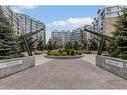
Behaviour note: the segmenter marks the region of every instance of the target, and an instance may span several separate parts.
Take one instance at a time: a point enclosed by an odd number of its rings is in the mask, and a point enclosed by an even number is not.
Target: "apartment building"
[[[84,28],[84,27],[88,29],[91,29],[91,26],[89,25],[85,25],[87,26],[81,27],[79,28],[71,31],[67,30],[68,31],[64,30],[60,30],[62,31],[55,30],[51,32],[51,39],[53,43],[57,43],[58,45],[62,45],[63,46],[68,42],[74,43],[75,41],[79,43],[77,44],[81,45],[82,42],[88,40],[86,39],[90,39],[90,34],[82,29]]]
[[[82,31],[84,32],[84,35],[85,39],[83,40],[86,40],[91,39],[93,35],[90,33],[86,31]],[[92,30],[92,26],[90,25],[85,25],[84,28],[88,30]]]
[[[115,29],[114,25],[118,19],[118,17],[122,14],[121,10],[122,6],[108,6],[110,7],[106,7],[102,9],[98,10],[97,15],[97,16],[98,17],[94,18],[94,22],[92,24],[92,30],[96,32],[104,34],[110,36],[112,36],[112,31],[113,33]]]
[[[84,26],[74,30],[72,30],[71,35],[71,42],[73,42],[77,41],[79,45],[80,44],[83,42],[89,40],[87,39],[91,39],[91,34],[89,32],[85,31],[84,32],[84,28],[90,30],[91,30],[92,26],[90,25],[86,25]]]
[[[74,43],[75,41],[79,43],[77,44],[81,44],[82,41],[85,40],[85,34],[81,28],[77,28],[79,29],[72,30],[71,35],[71,42]]]
[[[22,31],[24,30],[22,24],[21,18],[17,16],[15,12],[13,12],[13,10],[9,7],[11,6],[1,6],[2,9],[5,15],[13,26],[13,28],[16,32],[16,36],[17,34],[18,36],[22,34],[23,32]]]
[[[67,31],[63,30],[61,31],[55,30],[51,32],[51,39],[53,43],[58,43],[56,44],[61,45],[64,46],[68,41],[69,43],[71,38],[69,37],[71,37],[71,33],[68,29]]]
[[[57,30],[55,30],[51,32],[51,39],[52,43],[57,43],[58,45],[62,45],[62,33]]]
[[[45,28],[45,25],[41,22],[38,20],[36,20],[36,19],[24,14],[18,13],[17,12],[17,16],[21,18],[24,29],[24,33],[27,34],[25,33],[33,32],[42,28],[46,29]],[[45,30],[43,30],[37,34],[33,36],[34,37],[32,38],[39,39],[41,36],[44,41],[44,45],[46,43],[45,40]]]
[[[10,6],[1,6],[3,10],[5,15],[9,20],[11,24],[12,24],[15,31],[16,31],[16,35],[18,36],[23,35],[30,32],[33,32],[42,28],[44,28],[44,30],[43,30],[37,34],[32,37],[38,40],[41,36],[44,42],[44,44],[46,44],[45,35],[45,25],[41,22],[38,20],[36,20],[36,19],[24,14],[14,12],[11,8]]]
[[[65,43],[70,42],[71,38],[71,32],[68,30],[64,32],[65,38],[64,36],[65,40]]]

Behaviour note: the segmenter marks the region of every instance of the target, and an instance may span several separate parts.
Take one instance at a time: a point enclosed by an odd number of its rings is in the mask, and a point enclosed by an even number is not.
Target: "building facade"
[[[58,45],[62,45],[62,33],[59,31],[57,30],[55,30],[51,32],[51,39],[52,43],[57,43]]]
[[[85,39],[83,40],[87,40],[92,38],[92,34],[86,31],[84,31],[84,35]],[[92,26],[90,25],[85,25],[84,28],[88,30],[92,30]]]
[[[78,42],[79,46],[82,42],[89,40],[87,39],[91,39],[91,34],[89,32],[85,31],[84,32],[84,28],[90,30],[91,30],[92,26],[90,25],[86,25],[84,26],[74,30],[72,30],[71,35],[71,42],[76,42],[74,41]]]
[[[80,28],[70,31],[68,29],[67,31],[63,30],[61,31],[55,30],[51,32],[51,37],[52,43],[57,43],[58,45],[62,45],[63,46],[67,43],[69,42],[74,43],[75,41],[79,43],[77,44],[81,45],[82,42],[87,40],[87,33],[83,31],[83,26],[82,29]],[[85,27],[89,28],[91,26],[88,25]]]
[[[85,40],[85,34],[81,28],[77,28],[79,29],[72,30],[71,35],[71,42],[74,43],[75,41],[79,43],[77,44],[81,44],[81,42]]]
[[[70,42],[71,38],[71,33],[68,29],[67,31],[63,30],[61,31],[55,30],[51,32],[51,39],[53,43],[56,43],[61,46],[62,45],[63,46],[68,42]]]
[[[118,17],[123,13],[121,12],[122,6],[108,6],[110,7],[106,7],[102,9],[98,10],[97,15],[97,16],[98,17],[94,18],[94,22],[92,24],[92,30],[96,32],[110,36],[112,36],[112,31],[113,33],[115,29],[114,25],[118,19]]]
[[[46,43],[45,38],[45,25],[41,22],[38,20],[36,20],[36,19],[24,14],[21,14],[17,13],[17,16],[21,18],[24,29],[23,33],[26,34],[26,33],[33,32],[42,28],[44,28],[44,30],[40,31],[40,32],[33,36],[33,38],[38,40],[41,36],[44,42],[44,45]]]
[[[18,35],[18,36],[22,34],[23,32],[22,33],[23,29],[22,22],[20,17],[17,16],[15,12],[13,12],[13,10],[9,7],[11,6],[1,6],[2,9],[5,15],[8,19],[11,24],[13,25],[13,29],[16,31],[16,35]]]
[[[38,20],[36,20],[36,19],[24,14],[17,13],[12,10],[10,6],[1,6],[5,15],[9,20],[10,22],[13,26],[14,30],[16,31],[16,35],[18,36],[23,35],[30,32],[33,32],[42,28],[44,28],[44,30],[43,30],[37,34],[32,37],[38,40],[40,37],[43,39],[45,45],[46,44],[45,33],[45,25],[41,22]]]

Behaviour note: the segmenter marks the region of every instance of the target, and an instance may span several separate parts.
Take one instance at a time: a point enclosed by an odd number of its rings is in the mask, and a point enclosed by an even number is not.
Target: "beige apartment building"
[[[108,18],[104,20],[104,29],[106,32],[104,34],[109,36],[112,37],[112,32],[116,31],[115,30],[114,24],[115,26],[117,19],[118,21],[118,17],[110,17],[112,18]]]
[[[94,22],[92,24],[92,30],[99,33],[109,36],[112,36],[112,32],[116,31],[115,30],[114,24],[116,24],[116,20],[117,21],[119,16],[122,14],[121,10],[123,6],[109,6],[107,7],[106,7],[102,9],[98,10],[97,15],[97,16],[98,17],[94,18]]]

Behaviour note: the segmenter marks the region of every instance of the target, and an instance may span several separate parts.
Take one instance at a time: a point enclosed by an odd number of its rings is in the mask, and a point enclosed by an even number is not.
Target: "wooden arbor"
[[[33,47],[31,45],[38,40],[36,38],[33,42],[29,43],[29,42],[32,38],[31,37],[36,34],[43,30],[45,31],[44,28],[42,28],[34,32],[30,32],[19,37],[18,40],[19,42],[20,40],[20,44],[23,45],[24,44],[29,56],[32,56],[32,51],[31,47]]]
[[[104,47],[105,40],[110,41],[112,40],[112,37],[106,36],[108,35],[100,34],[100,33],[89,30],[88,30],[84,28],[84,31],[91,33],[101,38],[100,45],[98,51],[98,53],[96,54],[101,55],[102,51]]]

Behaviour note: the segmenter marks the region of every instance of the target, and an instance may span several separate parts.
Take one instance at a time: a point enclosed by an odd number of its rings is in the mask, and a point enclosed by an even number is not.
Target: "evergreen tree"
[[[58,49],[59,47],[58,43],[55,41],[53,44],[53,49]]]
[[[86,51],[87,45],[87,41],[83,41],[81,45],[81,49],[84,50],[85,49]]]
[[[98,49],[98,45],[96,40],[94,39],[89,39],[90,43],[90,49],[93,50],[97,50]]]
[[[65,49],[72,49],[72,43],[71,42],[67,42],[65,45]]]
[[[73,48],[76,50],[78,50],[78,42],[76,40],[73,45]]]
[[[44,43],[42,37],[42,35],[39,39],[37,47],[38,50],[43,50],[44,48]]]
[[[122,11],[123,14],[119,17],[119,20],[118,20],[116,25],[114,25],[115,27],[115,32],[113,32],[113,42],[112,40],[109,46],[109,53],[110,53],[115,57],[119,57],[123,59],[127,59],[127,8],[124,8]]]
[[[53,50],[53,46],[51,40],[50,38],[47,44],[47,49],[49,50]]]
[[[18,57],[20,55],[19,52],[19,48],[17,44],[16,39],[17,39],[15,35],[15,31],[13,29],[13,25],[10,24],[9,19],[5,16],[1,6],[0,7],[0,57],[3,58],[7,58]]]

